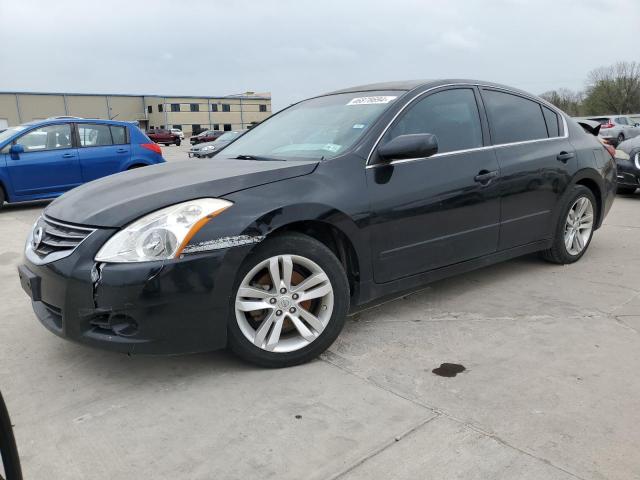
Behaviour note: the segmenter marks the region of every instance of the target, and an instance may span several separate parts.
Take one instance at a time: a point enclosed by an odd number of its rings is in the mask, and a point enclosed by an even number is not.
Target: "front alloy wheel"
[[[305,347],[318,338],[325,328],[333,311],[333,288],[327,275],[317,264],[307,258],[295,255],[280,255],[271,257],[259,263],[244,277],[236,296],[235,314],[238,324],[245,337],[257,347],[270,352],[291,352]]]
[[[269,367],[283,367],[303,363],[312,359],[329,347],[342,329],[349,304],[349,285],[342,265],[330,249],[316,239],[297,233],[287,233],[265,240],[244,262],[238,273],[228,330],[230,347],[236,353],[250,362]]]

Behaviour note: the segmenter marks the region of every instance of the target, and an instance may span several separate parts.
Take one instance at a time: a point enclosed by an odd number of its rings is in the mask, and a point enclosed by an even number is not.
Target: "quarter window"
[[[113,141],[113,144],[118,145],[124,144],[128,143],[126,136],[126,128],[121,126],[111,126],[111,133]]]
[[[438,153],[442,153],[479,147],[483,146],[481,123],[473,89],[454,89],[435,93],[420,100],[409,109],[385,136],[384,143],[400,135],[427,133],[434,134],[438,141]]]
[[[78,131],[80,142],[80,146],[85,147],[105,146],[112,145],[112,139],[109,125],[87,124],[78,124]]]
[[[558,115],[550,109],[544,106],[542,107],[549,137],[556,137],[560,136],[559,124]]]
[[[548,138],[546,125],[540,104],[516,95],[492,90],[483,90],[482,95],[485,103],[491,130],[493,144],[504,144],[516,142]]]
[[[19,138],[16,143],[22,145],[26,152],[71,148],[72,144],[71,137],[71,128],[69,124],[59,124],[46,126],[32,131]]]

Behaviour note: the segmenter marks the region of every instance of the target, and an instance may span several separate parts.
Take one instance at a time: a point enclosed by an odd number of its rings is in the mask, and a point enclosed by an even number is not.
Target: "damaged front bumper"
[[[226,328],[229,311],[229,300],[238,263],[249,246],[214,250],[185,256],[179,259],[155,262],[108,264],[96,264],[93,259],[99,248],[113,232],[98,230],[91,235],[69,256],[49,263],[39,264],[27,255],[25,262],[19,269],[22,285],[31,298],[34,311],[43,325],[56,335],[88,345],[121,352],[147,354],[175,354],[214,350],[226,346]]]

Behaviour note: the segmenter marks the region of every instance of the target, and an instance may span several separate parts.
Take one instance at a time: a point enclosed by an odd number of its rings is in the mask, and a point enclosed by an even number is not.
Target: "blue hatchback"
[[[53,198],[83,183],[115,173],[134,168],[165,162],[159,146],[148,138],[139,128],[130,122],[74,118],[57,118],[28,123],[8,129],[0,133],[0,208],[3,203]]]

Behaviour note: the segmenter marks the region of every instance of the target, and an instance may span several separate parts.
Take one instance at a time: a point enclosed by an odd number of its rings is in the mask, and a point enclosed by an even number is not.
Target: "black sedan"
[[[279,367],[307,362],[329,347],[342,329],[347,312],[379,298],[409,290],[439,279],[536,251],[549,261],[567,265],[580,259],[613,203],[616,187],[616,167],[600,142],[562,112],[538,97],[502,85],[468,80],[389,83],[350,88],[302,101],[269,118],[226,147],[215,159],[169,163],[114,175],[71,190],[48,206],[28,237],[20,278],[39,320],[54,334],[86,344],[129,353],[184,353],[230,347],[243,358],[264,366]]]
[[[633,194],[640,186],[640,135],[619,144],[615,153],[617,168],[618,193],[625,194]]]

